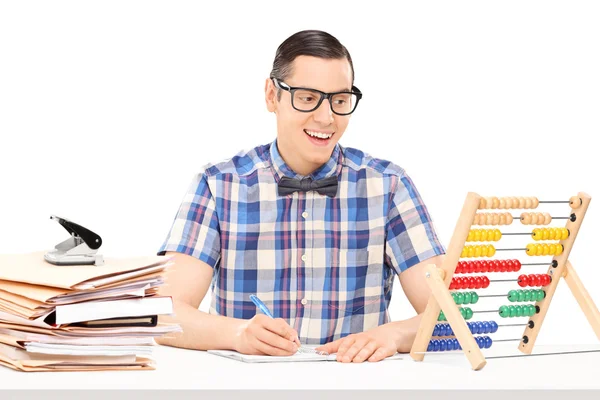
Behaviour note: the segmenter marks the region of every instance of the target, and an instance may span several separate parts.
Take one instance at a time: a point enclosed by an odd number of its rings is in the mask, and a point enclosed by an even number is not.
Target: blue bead
[[[491,327],[490,323],[486,321],[487,322],[483,322],[483,326],[484,332],[482,333],[486,334],[489,334],[491,331]]]
[[[447,349],[447,341],[445,339],[441,339],[440,342],[440,351],[446,351]]]
[[[452,342],[453,340],[453,350],[459,350],[459,343],[457,339],[453,339]]]
[[[486,349],[491,347],[492,345],[492,339],[490,337],[486,336],[485,339],[485,347]]]
[[[436,324],[433,331],[432,336],[439,336],[439,324]]]
[[[476,325],[476,333],[478,334],[482,334],[484,330],[482,322],[479,321],[475,323]]]
[[[440,337],[445,335],[445,324],[440,324],[438,332]]]
[[[448,336],[448,331],[449,325],[447,324],[443,324],[442,331],[442,335],[444,336]]]
[[[432,341],[433,343],[433,347],[434,345],[433,351],[436,352],[440,350],[440,344],[439,340],[434,340]]]
[[[469,329],[472,334],[474,333],[473,326],[472,322],[467,322],[467,325]]]
[[[494,321],[490,321],[491,329],[491,333],[493,333],[497,332],[498,328],[498,324]]]
[[[458,341],[457,339],[457,350],[462,350],[462,347]]]
[[[429,352],[433,351],[433,345],[432,341],[430,341],[427,348],[427,352]]]
[[[454,333],[451,326],[449,324],[447,330],[447,335],[449,336],[453,336],[454,334]]]
[[[483,349],[484,343],[482,339],[484,338],[478,336],[477,338],[476,336],[476,341],[478,345],[478,346],[481,350],[482,347]]]

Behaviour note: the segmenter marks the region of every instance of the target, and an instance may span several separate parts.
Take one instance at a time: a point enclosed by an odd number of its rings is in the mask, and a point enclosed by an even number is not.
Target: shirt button
[[[305,298],[304,297],[301,301],[302,306],[303,305],[306,305],[308,302],[309,301]]]
[[[304,218],[307,218],[308,216],[308,214],[305,210],[302,214],[303,219]]]
[[[303,254],[301,257],[302,261],[306,261],[307,257],[306,258],[306,254]]]

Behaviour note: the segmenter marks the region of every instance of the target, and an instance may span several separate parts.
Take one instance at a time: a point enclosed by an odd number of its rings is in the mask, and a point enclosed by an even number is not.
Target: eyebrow
[[[351,92],[352,90],[351,88],[347,88],[348,87],[339,90],[335,90],[329,93],[344,92]],[[296,87],[305,89],[320,90],[311,87],[303,86],[305,85],[296,86]],[[289,85],[293,87],[295,86],[293,85]]]

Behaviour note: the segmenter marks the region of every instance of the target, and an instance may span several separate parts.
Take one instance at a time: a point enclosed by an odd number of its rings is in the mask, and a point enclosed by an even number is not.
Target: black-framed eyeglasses
[[[362,96],[361,91],[353,85],[351,91],[344,91],[328,93],[315,89],[300,87],[292,87],[277,79],[272,77],[273,82],[277,88],[290,92],[291,96],[292,107],[296,110],[302,112],[311,112],[319,108],[324,99],[328,99],[333,113],[342,116],[352,114],[355,110]]]

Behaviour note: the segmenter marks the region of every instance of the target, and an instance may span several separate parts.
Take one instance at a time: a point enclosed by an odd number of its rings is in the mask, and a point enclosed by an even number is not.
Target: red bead
[[[530,286],[541,286],[541,281],[542,279],[540,275],[539,274],[535,274],[530,276]]]
[[[475,289],[481,289],[483,285],[482,278],[479,276],[478,276],[474,278],[475,284]]]
[[[474,262],[470,261],[472,262],[469,262],[468,269],[468,273],[474,273],[475,271],[475,266]]]
[[[479,273],[483,272],[482,271],[482,266],[481,261],[474,261],[474,272]]]
[[[454,284],[453,290],[457,290],[461,289],[462,283],[462,278],[460,277],[455,277],[457,278],[453,278]]]
[[[455,288],[455,278],[452,278],[450,283],[449,286],[449,290],[454,290]]]
[[[488,277],[487,276],[483,276],[482,279],[482,288],[488,288],[490,284],[490,281]]]
[[[513,261],[514,268],[513,271],[516,272],[520,271],[521,267],[521,264],[519,260],[515,259]]]
[[[493,260],[492,263],[492,272],[500,272],[501,268],[500,261],[498,260]]]
[[[482,272],[489,272],[489,262],[486,260],[482,260],[481,262],[482,268]]]
[[[474,289],[475,287],[475,278],[473,276],[469,276],[471,277],[468,277],[467,286],[466,285],[465,289]]]
[[[507,268],[507,272],[513,272],[514,269],[513,260],[505,260],[505,261]]]
[[[461,272],[461,265],[462,261],[459,261],[456,266],[455,269],[454,273],[456,274],[460,274]]]
[[[551,279],[550,275],[546,274],[544,274],[543,277],[544,278],[542,284],[542,286],[547,286],[551,283]]]
[[[529,284],[529,280],[527,275],[520,275],[518,278],[518,282],[519,286],[523,287],[527,287]]]
[[[461,261],[461,272],[459,273],[463,274],[466,273],[467,269],[467,267],[468,263],[465,261]]]
[[[509,267],[507,261],[508,260],[501,260],[500,267],[500,272],[507,272]]]

